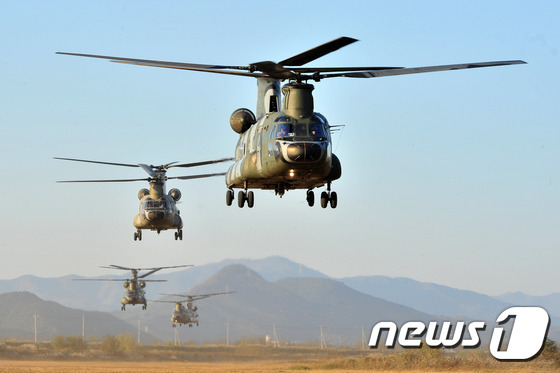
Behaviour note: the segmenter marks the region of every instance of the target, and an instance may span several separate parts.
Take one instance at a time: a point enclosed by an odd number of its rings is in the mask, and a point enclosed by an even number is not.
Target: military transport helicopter
[[[106,268],[124,270],[130,270],[132,274],[131,278],[125,280],[123,284],[125,290],[123,298],[121,300],[121,310],[125,311],[127,305],[133,305],[142,304],[142,310],[147,310],[147,301],[145,297],[145,292],[146,282],[165,282],[168,280],[142,280],[146,277],[160,270],[164,269],[177,268],[190,267],[193,265],[184,265],[149,268],[131,268],[115,265],[111,265],[109,266],[102,266],[99,268]],[[122,279],[74,279],[74,281],[123,281]],[[139,271],[150,271],[139,276]]]
[[[257,99],[256,116],[248,109],[238,109],[230,116],[230,125],[240,136],[235,149],[235,162],[229,169],[226,176],[226,205],[231,205],[234,198],[234,188],[241,188],[238,194],[238,206],[243,207],[246,201],[249,208],[254,206],[254,193],[248,189],[273,189],[280,197],[289,189],[307,189],[307,203],[312,207],[315,199],[313,189],[326,185],[327,189],[321,193],[321,205],[324,209],[329,203],[332,208],[337,207],[337,193],[331,190],[332,182],[340,178],[342,173],[341,162],[333,153],[330,133],[331,127],[325,117],[315,111],[312,93],[314,86],[306,82],[336,77],[357,78],[370,78],[440,71],[520,64],[526,63],[520,60],[471,63],[409,68],[397,67],[301,67],[312,61],[357,41],[348,37],[341,37],[279,62],[264,61],[241,66],[184,63],[73,53],[56,52],[60,54],[107,59],[112,62],[253,77],[257,79]],[[289,81],[280,90],[280,81]],[[281,91],[286,99],[281,107]]]
[[[235,293],[236,292],[220,292],[222,293],[217,293],[194,295],[170,294],[161,294],[166,295],[181,297],[185,299],[174,301],[157,300],[153,302],[168,303],[175,303],[175,308],[171,317],[172,327],[176,327],[177,323],[181,326],[184,324],[188,324],[190,328],[194,324],[199,325],[197,312],[198,308],[194,303],[195,301],[207,298],[212,296]],[[186,302],[186,306],[182,304]]]
[[[234,160],[234,158],[229,158],[191,163],[179,164],[175,162],[157,166],[142,164],[129,164],[97,161],[68,158],[60,158],[56,157],[53,159],[129,167],[139,167],[149,174],[149,178],[135,179],[105,180],[85,180],[57,181],[61,183],[90,182],[117,182],[148,181],[150,189],[141,189],[138,193],[138,197],[140,201],[139,213],[134,219],[133,224],[137,230],[134,234],[134,240],[142,240],[142,229],[148,229],[155,231],[159,234],[162,230],[173,229],[178,229],[175,233],[175,240],[182,240],[182,229],[183,225],[180,213],[176,206],[177,201],[181,198],[181,192],[175,188],[171,189],[166,195],[165,186],[165,182],[170,179],[176,179],[183,180],[194,179],[225,175],[225,173],[217,173],[185,176],[171,177],[166,176],[167,169],[174,167],[192,167],[212,164]]]

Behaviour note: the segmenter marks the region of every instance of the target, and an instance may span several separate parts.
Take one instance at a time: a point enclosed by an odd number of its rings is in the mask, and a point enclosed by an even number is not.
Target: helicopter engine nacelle
[[[148,195],[149,195],[149,190],[144,188],[145,189],[141,189],[138,193],[138,199],[140,200],[144,197]]]
[[[141,288],[145,288],[146,284],[144,281],[140,281],[139,284],[139,285]]]
[[[199,308],[195,305],[195,307],[194,305],[192,309],[194,310],[192,311],[197,311],[198,309]]]
[[[127,281],[126,280],[123,284],[124,289],[125,288],[128,288],[130,283]]]
[[[236,133],[241,134],[247,131],[256,121],[255,116],[251,110],[244,108],[240,108],[233,112],[230,118],[230,126]]]
[[[181,197],[181,193],[179,189],[174,188],[169,191],[169,195],[176,201],[179,201]]]

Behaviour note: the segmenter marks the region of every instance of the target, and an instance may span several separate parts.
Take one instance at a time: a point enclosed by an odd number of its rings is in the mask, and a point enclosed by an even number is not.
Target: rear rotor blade
[[[219,176],[222,176],[226,174],[225,172],[222,173],[205,174],[195,175],[185,176],[173,177],[169,177],[166,179],[170,180],[173,179],[182,180],[186,180],[204,178]]]
[[[138,167],[142,168],[142,169],[152,177],[154,177],[154,178],[158,176],[156,172],[149,166],[145,164],[138,164]]]
[[[323,74],[318,77],[322,78],[339,77],[364,78],[369,78],[391,76],[411,74],[431,72],[477,68],[485,67],[502,66],[520,64],[526,64],[526,61],[516,60],[510,61],[497,61],[474,63],[455,64],[423,67],[405,68],[384,70],[364,71],[333,74]]]
[[[224,162],[231,161],[235,160],[235,158],[223,158],[221,159],[213,160],[197,162],[180,164],[167,165],[166,164],[167,168],[178,167],[194,167],[212,164]]]
[[[282,61],[278,62],[279,65],[286,66],[301,66],[307,63],[339,49],[359,40],[347,37],[341,37],[336,39],[308,50],[297,55],[289,58]]]
[[[126,182],[145,181],[149,181],[152,179],[148,178],[143,178],[141,179],[116,179],[108,180],[110,179],[104,180],[75,180],[57,181],[57,183],[101,183],[122,182]]]
[[[101,164],[118,166],[131,167],[139,167],[138,165],[134,164],[117,163],[113,162],[95,161],[91,160],[87,160],[70,158],[57,157],[53,157],[53,159],[60,160],[64,160],[80,162],[91,163]]]

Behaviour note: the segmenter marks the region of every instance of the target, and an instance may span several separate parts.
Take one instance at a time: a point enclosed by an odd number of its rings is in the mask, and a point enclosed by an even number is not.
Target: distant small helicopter
[[[182,240],[183,234],[182,230],[183,224],[179,211],[176,206],[177,201],[181,198],[181,192],[175,188],[171,189],[166,195],[165,186],[165,182],[170,179],[186,180],[218,176],[224,175],[226,173],[217,173],[185,176],[171,177],[166,176],[167,169],[174,167],[194,167],[212,164],[234,160],[234,158],[229,158],[191,163],[179,164],[175,162],[157,166],[142,164],[130,164],[96,161],[79,159],[54,157],[54,159],[81,162],[130,167],[140,167],[151,176],[147,178],[137,179],[105,180],[83,180],[59,181],[59,183],[102,182],[118,182],[149,181],[150,189],[141,189],[138,193],[138,197],[140,201],[139,213],[134,219],[133,224],[137,230],[134,234],[134,240],[142,240],[142,229],[148,229],[155,231],[159,234],[162,230],[173,229],[178,229],[175,233],[175,240]]]
[[[310,80],[318,82],[326,78],[340,77],[353,78],[370,78],[440,71],[520,64],[526,63],[520,60],[484,62],[409,68],[397,67],[300,67],[310,62],[357,41],[348,37],[341,37],[279,62],[263,61],[241,66],[183,63],[74,53],[56,52],[60,54],[107,59],[112,62],[252,77],[257,78],[257,103],[256,114],[245,108],[234,111],[230,118],[230,125],[240,136],[235,149],[235,162],[229,169],[226,176],[226,205],[231,205],[234,198],[234,188],[241,188],[238,194],[238,206],[243,207],[246,201],[249,208],[254,206],[254,195],[250,188],[272,190],[281,197],[289,189],[307,189],[306,198],[309,206],[313,206],[315,199],[313,189],[327,185],[327,189],[321,193],[321,207],[325,208],[330,204],[331,208],[336,208],[338,201],[336,192],[331,191],[331,183],[342,176],[341,163],[336,155],[332,153],[331,126],[323,115],[314,111],[313,85],[306,83]],[[280,81],[289,80],[280,90]],[[281,108],[281,93],[286,97]]]
[[[217,293],[195,295],[169,294],[161,294],[166,295],[181,297],[185,299],[174,301],[157,300],[153,302],[168,303],[175,303],[175,308],[171,317],[172,327],[176,327],[177,323],[181,326],[184,324],[188,324],[190,328],[194,324],[199,325],[197,312],[198,308],[194,303],[195,301],[207,298],[212,296],[235,293],[236,292],[223,292]],[[186,302],[186,306],[182,304]]]
[[[187,265],[171,266],[151,268],[131,268],[115,265],[111,265],[109,266],[102,266],[99,268],[106,268],[124,270],[130,270],[132,274],[131,278],[125,280],[123,284],[125,290],[123,298],[121,300],[121,311],[125,311],[127,305],[133,305],[142,304],[142,310],[147,310],[147,301],[145,297],[145,292],[146,282],[165,282],[168,280],[141,280],[146,277],[160,270],[165,269],[189,267],[193,265]],[[72,281],[123,281],[122,279],[75,279]],[[150,271],[140,276],[137,275],[139,271]]]

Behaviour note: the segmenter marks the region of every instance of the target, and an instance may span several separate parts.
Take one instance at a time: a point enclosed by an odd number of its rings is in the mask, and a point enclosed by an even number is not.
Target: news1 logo
[[[528,360],[534,357],[541,351],[547,336],[550,320],[548,313],[542,307],[515,307],[507,308],[495,319],[498,324],[493,331],[489,346],[490,352],[497,360]],[[395,323],[390,321],[378,322],[373,328],[369,343],[370,348],[377,348],[382,331],[388,331],[385,346],[393,348],[397,339],[400,346],[407,348],[420,347],[422,342],[421,338],[425,335],[425,343],[431,347],[442,347],[452,348],[460,346],[465,347],[478,347],[481,343],[479,332],[486,329],[486,323],[482,321],[476,321],[469,323],[465,328],[465,322],[456,322],[453,333],[451,321],[444,321],[438,334],[439,326],[437,322],[429,322],[428,326],[419,321],[411,321],[402,325],[400,331]],[[503,326],[513,322],[506,345],[506,332]],[[465,332],[469,333],[469,338],[465,339]]]

